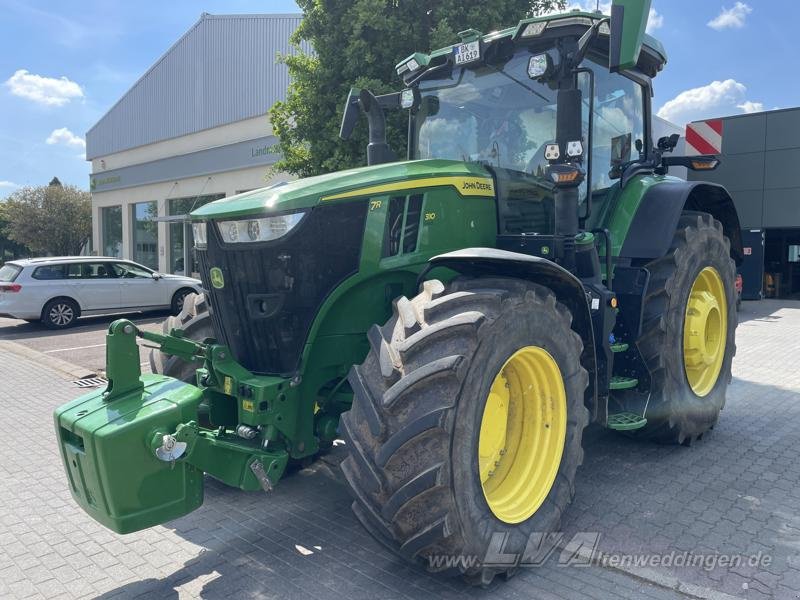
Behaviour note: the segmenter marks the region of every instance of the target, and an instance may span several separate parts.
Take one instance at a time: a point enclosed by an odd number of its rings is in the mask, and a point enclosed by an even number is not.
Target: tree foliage
[[[277,147],[282,156],[274,168],[301,176],[309,176],[365,164],[366,126],[361,122],[349,141],[337,138],[346,95],[351,87],[367,88],[377,94],[400,90],[403,84],[393,69],[396,64],[415,51],[426,52],[458,42],[457,32],[471,28],[488,32],[513,25],[526,16],[565,6],[564,0],[442,0],[435,2],[415,0],[297,0],[304,16],[303,21],[292,37],[295,53],[281,57],[288,66],[291,81],[285,101],[276,103],[269,112],[273,130],[279,140]],[[393,149],[401,156],[406,146],[406,114],[396,113],[387,116],[387,136]],[[314,54],[302,50],[313,46]]]
[[[44,255],[77,255],[91,235],[91,195],[74,186],[63,186],[59,183],[46,186],[21,188],[10,195],[2,207],[5,222],[2,233],[15,242],[29,248],[32,253]]]
[[[22,244],[9,239],[5,232],[8,222],[6,215],[6,203],[0,200],[0,266],[4,261],[28,255],[30,254],[30,250]]]

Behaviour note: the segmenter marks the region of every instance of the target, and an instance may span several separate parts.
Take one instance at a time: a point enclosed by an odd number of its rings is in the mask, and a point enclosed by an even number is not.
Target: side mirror
[[[152,278],[157,281],[161,279],[163,275],[157,272],[153,272],[151,275]]]
[[[613,72],[633,68],[638,60],[650,10],[651,0],[613,0],[611,10],[609,57],[609,69]]]
[[[351,88],[346,101],[339,135],[341,139],[348,140],[352,134],[354,128],[358,121],[360,113],[358,102],[361,90],[357,88]]]
[[[676,133],[669,136],[664,136],[658,139],[657,144],[657,148],[663,152],[663,153],[672,152],[678,144],[680,137],[680,135]]]

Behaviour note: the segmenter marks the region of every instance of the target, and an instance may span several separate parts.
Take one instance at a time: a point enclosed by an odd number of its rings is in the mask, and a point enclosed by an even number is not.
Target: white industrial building
[[[87,158],[92,164],[90,179],[93,213],[93,247],[98,254],[129,258],[165,273],[196,273],[192,251],[192,233],[185,216],[194,208],[212,200],[290,178],[283,174],[270,175],[270,166],[278,159],[271,147],[276,143],[267,115],[270,106],[284,98],[289,80],[287,68],[276,60],[277,54],[292,52],[288,38],[300,23],[301,15],[205,15],[168,50],[86,134]]]

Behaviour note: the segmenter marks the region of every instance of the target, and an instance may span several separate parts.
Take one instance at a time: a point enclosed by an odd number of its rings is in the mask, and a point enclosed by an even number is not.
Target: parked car
[[[201,281],[188,277],[158,273],[142,265],[122,259],[105,257],[49,257],[9,261],[0,268],[0,315],[30,321],[40,321],[49,328],[60,329],[72,326],[80,316],[165,309],[170,308],[174,314],[180,312],[186,295],[202,291]]]

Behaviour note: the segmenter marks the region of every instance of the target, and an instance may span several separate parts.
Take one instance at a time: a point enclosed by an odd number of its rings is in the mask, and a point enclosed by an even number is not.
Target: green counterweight
[[[274,440],[276,429],[268,424],[262,427],[247,425],[253,403],[266,404],[265,415],[280,423],[285,415],[276,389],[283,382],[279,378],[254,376],[228,359],[229,351],[221,346],[202,344],[183,339],[180,330],[166,336],[138,330],[129,320],[118,320],[111,324],[107,337],[108,387],[85,395],[59,408],[55,414],[56,430],[73,497],[91,516],[118,533],[132,532],[175,518],[196,509],[203,501],[203,473],[208,474],[228,485],[245,490],[270,489],[282,476],[289,457],[287,450]],[[208,366],[199,372],[199,387],[159,375],[140,375],[137,336],[158,344],[163,350],[188,359],[202,357]],[[213,412],[244,416],[238,426],[211,430],[198,426],[201,405],[210,405]]]

